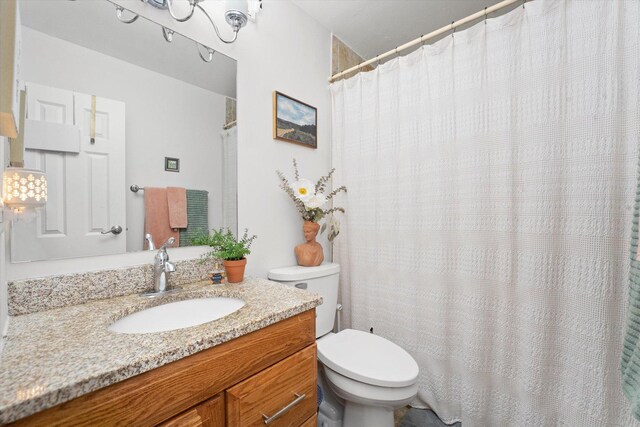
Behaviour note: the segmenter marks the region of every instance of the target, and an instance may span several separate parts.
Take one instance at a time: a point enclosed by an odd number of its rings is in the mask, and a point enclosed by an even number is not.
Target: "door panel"
[[[65,159],[64,155],[60,153],[42,152],[35,150],[25,150],[25,166],[36,169],[47,171],[48,197],[47,203],[45,209],[40,210],[36,220],[37,228],[40,234],[46,234],[50,236],[57,235],[64,235],[66,232],[66,214],[64,181],[65,169]]]
[[[27,118],[37,120],[71,125],[74,123],[73,94],[71,91],[49,87],[32,83],[26,83],[27,97]]]
[[[87,174],[89,181],[87,188],[88,192],[86,196],[89,201],[88,208],[88,222],[89,226],[86,232],[98,232],[110,228],[109,213],[108,209],[109,205],[108,191],[109,187],[109,162],[108,155],[102,154],[89,154],[87,157]]]

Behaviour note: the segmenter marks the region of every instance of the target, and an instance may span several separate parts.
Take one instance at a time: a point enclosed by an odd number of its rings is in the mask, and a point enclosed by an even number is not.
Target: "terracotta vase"
[[[304,221],[303,226],[303,231],[305,234],[305,240],[309,241],[311,239],[315,239],[318,233],[320,228],[320,224],[315,222],[309,221]]]
[[[238,283],[243,281],[244,275],[247,260],[248,259],[244,258],[240,260],[224,260],[223,262],[226,273],[228,283]]]
[[[297,259],[298,265],[308,267],[320,265],[324,260],[323,249],[321,245],[316,240],[320,225],[317,223],[309,221],[305,221],[303,225],[303,231],[306,242],[295,247],[295,254]]]

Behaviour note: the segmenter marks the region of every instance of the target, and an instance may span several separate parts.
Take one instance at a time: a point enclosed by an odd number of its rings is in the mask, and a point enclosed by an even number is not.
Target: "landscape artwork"
[[[317,109],[307,104],[301,102],[276,91],[273,96],[274,110],[274,139],[300,144],[312,148],[317,148]]]

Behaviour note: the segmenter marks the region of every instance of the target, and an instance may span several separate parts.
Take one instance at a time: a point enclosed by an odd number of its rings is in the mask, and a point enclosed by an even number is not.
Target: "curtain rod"
[[[439,35],[452,30],[471,21],[487,15],[517,2],[526,2],[526,0],[505,0],[501,2],[461,19],[432,32],[422,36],[414,40],[397,47],[396,48],[357,65],[334,75],[329,78],[330,83],[345,75],[390,56],[414,46],[422,43]]]
[[[227,130],[237,125],[237,121],[235,120],[232,121],[223,125],[223,130]]]

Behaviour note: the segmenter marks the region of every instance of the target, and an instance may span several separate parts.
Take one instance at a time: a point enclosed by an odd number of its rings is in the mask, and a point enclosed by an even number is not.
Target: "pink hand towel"
[[[171,237],[175,237],[175,241],[172,247],[179,247],[179,232],[172,229],[169,223],[169,211],[167,197],[167,190],[164,188],[145,187],[144,192],[145,216],[145,234],[150,232],[157,247],[160,247],[165,241]],[[148,249],[146,240],[144,244],[144,249]]]
[[[188,224],[187,213],[187,206],[186,189],[179,187],[167,187],[167,198],[169,214],[169,226],[174,229],[187,228]]]

